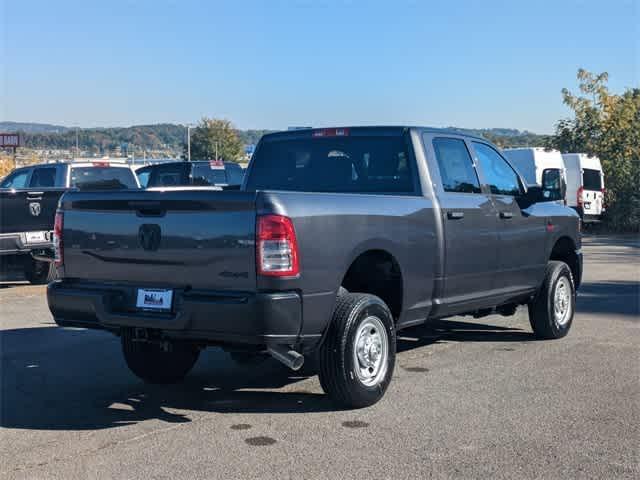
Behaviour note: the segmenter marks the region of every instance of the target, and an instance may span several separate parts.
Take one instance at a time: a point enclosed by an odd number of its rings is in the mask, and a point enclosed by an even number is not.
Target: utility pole
[[[79,142],[78,131],[78,127],[76,127],[76,157],[79,157]]]
[[[218,158],[218,143],[216,140],[215,145],[215,159],[217,162]]]

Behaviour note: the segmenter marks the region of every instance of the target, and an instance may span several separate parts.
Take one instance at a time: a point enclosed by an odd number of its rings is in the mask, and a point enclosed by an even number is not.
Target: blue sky
[[[239,128],[283,128],[294,125],[406,124],[471,127],[511,127],[549,134],[558,119],[568,114],[561,102],[561,87],[576,88],[575,74],[579,67],[610,73],[610,87],[617,91],[640,84],[640,0],[468,1],[359,2],[355,1],[147,1],[0,1],[0,59],[0,120],[45,122],[73,126],[115,126],[167,122],[196,122],[202,115],[230,118]]]

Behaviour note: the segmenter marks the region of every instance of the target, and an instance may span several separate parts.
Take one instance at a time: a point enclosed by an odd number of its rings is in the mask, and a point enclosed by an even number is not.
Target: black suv
[[[216,186],[241,185],[244,177],[244,171],[240,165],[234,162],[198,161],[190,162],[176,162],[164,163],[143,167],[135,170],[142,188],[176,186]]]

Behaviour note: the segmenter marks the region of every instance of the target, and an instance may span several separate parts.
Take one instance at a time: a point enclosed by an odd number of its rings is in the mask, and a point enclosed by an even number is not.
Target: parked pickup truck
[[[48,305],[59,326],[105,329],[121,336],[124,358],[132,371],[147,382],[178,382],[190,371],[204,346],[221,346],[240,360],[267,353],[293,369],[301,368],[305,358],[316,360],[322,388],[340,405],[360,408],[377,402],[387,389],[394,369],[397,331],[432,319],[460,315],[514,314],[518,305],[527,305],[532,329],[537,338],[561,338],[570,330],[575,308],[575,291],[581,281],[582,261],[578,214],[557,202],[545,202],[540,186],[528,188],[509,162],[486,140],[444,130],[394,127],[358,127],[302,130],[265,135],[257,147],[240,190],[175,189],[117,192],[69,192],[63,196],[56,218],[55,235],[60,279],[48,285]]]
[[[131,169],[125,164],[109,164],[103,161],[91,163],[64,163],[33,165],[16,169],[0,181],[0,260],[2,273],[17,269],[23,271],[26,279],[35,284],[47,283],[55,277],[55,268],[51,262],[46,261],[47,257],[52,257],[53,251],[52,237],[55,214],[59,199],[64,192],[71,188],[138,188],[137,180]]]

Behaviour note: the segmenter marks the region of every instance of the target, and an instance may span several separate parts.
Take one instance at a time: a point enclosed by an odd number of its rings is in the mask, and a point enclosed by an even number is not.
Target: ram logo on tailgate
[[[36,202],[33,202],[29,203],[29,210],[31,215],[34,216],[39,216],[41,212],[41,207],[40,203]]]
[[[144,250],[151,251],[155,251],[159,248],[161,237],[161,230],[159,225],[153,224],[144,224],[140,226],[138,234],[138,241],[141,246]]]

